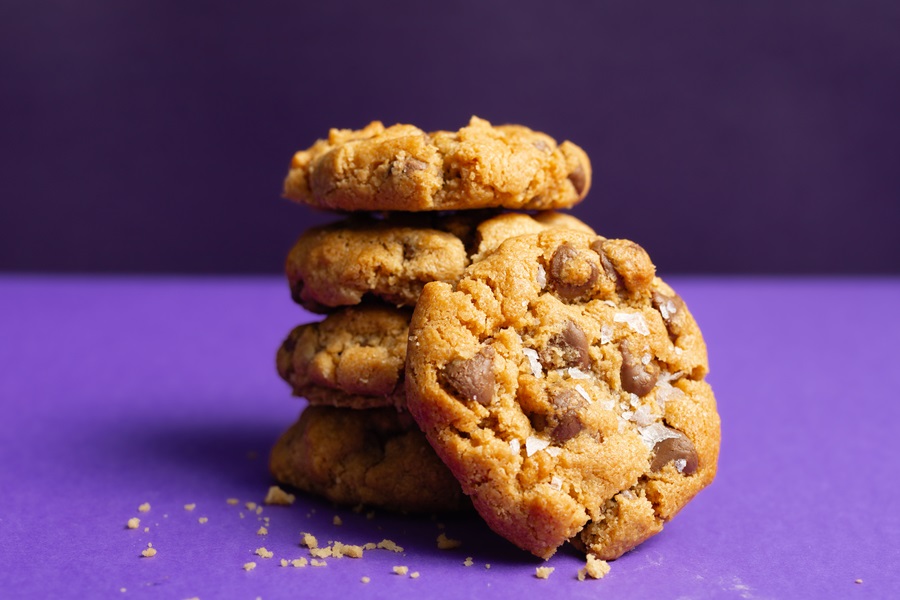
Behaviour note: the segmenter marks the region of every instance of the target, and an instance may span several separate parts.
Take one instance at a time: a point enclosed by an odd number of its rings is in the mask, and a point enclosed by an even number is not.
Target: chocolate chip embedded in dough
[[[579,162],[578,166],[568,175],[568,178],[572,183],[578,196],[582,196],[585,190],[587,182],[587,176],[583,165]]]
[[[578,435],[584,427],[579,412],[585,404],[585,399],[576,391],[568,388],[564,388],[550,393],[549,400],[554,410],[553,414],[547,418],[547,426],[552,427],[550,434],[551,439],[556,443],[563,443]]]
[[[489,405],[493,397],[495,379],[493,371],[493,358],[494,352],[492,348],[485,348],[470,358],[466,359],[456,359],[447,364],[441,375],[443,385],[448,388],[453,395],[462,400],[474,400],[485,406]]]
[[[540,360],[545,369],[555,369],[569,367],[576,367],[584,369],[590,368],[591,364],[589,353],[589,343],[583,330],[572,321],[567,321],[563,329],[549,340],[547,346],[540,352]]]
[[[404,162],[403,173],[406,174],[413,172],[425,170],[428,166],[426,162],[413,158],[411,158]]]
[[[659,366],[652,360],[646,364],[632,354],[627,343],[620,344],[620,351],[622,356],[621,377],[621,385],[624,390],[642,397],[650,392],[655,386],[659,376]]]
[[[681,334],[684,322],[685,306],[684,302],[677,294],[669,295],[657,290],[653,294],[652,299],[653,305],[661,314],[665,323],[670,339],[674,340]]]
[[[556,250],[551,258],[549,268],[549,280],[558,295],[565,299],[574,299],[586,293],[592,288],[598,277],[598,267],[594,261],[584,253],[580,252],[567,242],[563,242]]]
[[[655,267],[646,251],[639,245],[629,240],[621,239],[610,239],[603,242],[602,249],[615,271],[621,278],[622,283],[629,292],[636,293],[649,290],[652,285],[655,274]]]
[[[625,289],[624,281],[620,274],[618,273],[606,254],[603,249],[603,245],[607,240],[604,238],[599,238],[591,243],[591,249],[595,251],[600,258],[600,264],[606,276],[615,283],[616,290],[621,290]]]
[[[672,430],[675,436],[664,439],[656,443],[653,449],[653,456],[650,467],[652,472],[657,472],[670,462],[674,461],[679,472],[685,475],[692,475],[698,468],[699,459],[693,443],[683,433]]]

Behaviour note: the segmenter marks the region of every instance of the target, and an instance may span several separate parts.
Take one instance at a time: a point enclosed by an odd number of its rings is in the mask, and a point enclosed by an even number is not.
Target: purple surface
[[[719,477],[655,538],[616,562],[605,580],[578,582],[574,576],[583,561],[564,550],[547,563],[556,569],[547,582],[533,577],[540,562],[490,533],[475,517],[411,518],[377,512],[374,519],[304,496],[292,507],[265,507],[260,517],[242,505],[262,501],[270,481],[264,464],[267,448],[302,408],[274,373],[273,352],[290,327],[310,317],[291,303],[280,278],[223,279],[53,278],[7,276],[0,278],[0,582],[3,597],[222,598],[282,598],[342,596],[460,598],[491,596],[585,598],[612,597],[709,598],[888,597],[900,584],[900,520],[896,506],[896,443],[900,285],[899,279],[672,279],[703,327],[711,353],[711,375],[724,427]],[[307,555],[298,545],[301,530],[352,544],[391,538],[406,549],[402,555],[372,550],[362,559],[328,559],[326,568],[280,568],[277,560]],[[463,547],[448,552],[435,549],[439,522]],[[422,575],[416,580],[390,573],[393,565],[405,565]],[[251,554],[262,545],[276,554],[268,561]],[[270,518],[268,536],[256,535],[262,516]],[[149,542],[159,551],[153,559],[139,556]],[[127,519],[139,515],[142,529],[126,530]],[[259,566],[249,573],[241,567],[251,559]],[[150,513],[137,513],[142,502],[151,503]],[[241,506],[227,505],[226,498],[239,498]]]

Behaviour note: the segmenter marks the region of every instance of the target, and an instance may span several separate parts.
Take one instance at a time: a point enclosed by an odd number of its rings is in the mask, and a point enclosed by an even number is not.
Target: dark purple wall
[[[816,273],[900,272],[900,3],[895,1],[581,2],[524,0],[503,2],[248,2],[11,0],[0,4],[0,271],[277,272],[292,241],[305,227],[332,219],[279,199],[290,155],[336,127],[359,128],[371,120],[414,123],[426,129],[456,129],[474,113],[495,122],[518,122],[577,143],[589,151],[595,170],[594,190],[574,212],[606,236],[629,237],[645,246],[663,272]]]

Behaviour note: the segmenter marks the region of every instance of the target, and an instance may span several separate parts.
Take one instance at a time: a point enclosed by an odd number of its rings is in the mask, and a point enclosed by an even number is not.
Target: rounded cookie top
[[[448,215],[437,213],[416,214],[396,213],[380,218],[369,215],[359,215],[328,225],[309,229],[301,235],[286,259],[285,270],[293,299],[312,312],[327,312],[337,307],[359,304],[370,296],[398,306],[414,306],[424,284],[433,281],[456,282],[473,258],[479,258],[492,250],[508,237],[555,227],[565,227],[592,232],[589,226],[572,216],[550,211],[541,212],[533,216],[519,213],[497,214],[493,211],[471,211]]]
[[[367,408],[383,406],[405,407],[405,394],[403,381],[410,311],[382,305],[372,304],[342,309],[329,315],[322,321],[296,326],[278,349],[276,363],[279,375],[290,384],[295,395],[305,397],[310,403],[352,408]]]
[[[611,558],[656,532],[636,536],[636,516],[615,536],[602,537],[617,498],[643,497],[655,530],[715,477],[720,427],[713,396],[703,379],[708,370],[705,344],[695,321],[679,297],[657,277],[650,258],[637,244],[569,230],[553,229],[506,240],[498,249],[470,267],[456,286],[436,282],[425,286],[410,323],[406,381],[407,407],[488,524],[507,539],[540,557],[550,557],[559,545],[585,531],[577,541],[600,557]]]
[[[355,410],[321,406],[310,406],[305,409],[298,420],[278,440],[271,451],[269,463],[271,474],[280,482],[344,505],[365,505],[405,512],[432,512],[453,511],[470,506],[457,482],[435,454],[408,414],[401,414],[392,409]]]
[[[591,167],[586,153],[573,143],[565,141],[558,145],[550,136],[519,125],[492,126],[489,122],[473,116],[468,125],[456,132],[442,131],[427,133],[411,125],[398,124],[385,128],[381,122],[373,122],[361,130],[330,130],[328,139],[317,141],[311,148],[294,154],[284,188],[284,197],[318,208],[348,211],[428,211],[500,207],[514,209],[546,209],[569,208],[585,198],[591,183]]]

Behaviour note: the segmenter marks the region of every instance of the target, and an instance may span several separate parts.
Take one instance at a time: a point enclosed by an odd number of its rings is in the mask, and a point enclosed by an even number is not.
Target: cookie
[[[654,533],[715,476],[720,434],[715,399],[705,379],[708,369],[706,347],[698,327],[683,301],[657,276],[649,256],[637,244],[569,230],[553,229],[509,239],[469,269],[455,286],[437,281],[426,285],[411,319],[406,373],[407,407],[489,526],[520,547],[546,559],[570,538],[597,557],[611,560]]]
[[[292,330],[277,352],[276,363],[279,375],[290,384],[295,395],[305,397],[310,403],[352,408],[368,408],[382,406],[405,406],[405,394],[403,382],[408,328],[411,311],[377,304],[370,304],[342,309],[327,316],[323,321],[301,325]]]
[[[402,512],[433,512],[456,511],[470,506],[458,483],[437,457],[409,415],[390,409],[353,410],[323,406],[308,406],[297,421],[279,438],[272,450],[269,463],[271,473],[279,482],[343,505],[364,505]]]
[[[395,213],[383,218],[359,215],[330,225],[309,229],[301,235],[287,257],[285,270],[293,299],[312,312],[329,312],[337,307],[355,305],[371,297],[397,306],[413,306],[424,285],[431,281],[456,282],[472,260],[483,256],[509,237],[556,227],[565,227],[592,232],[591,228],[576,218],[562,213],[547,211],[532,216],[520,213],[497,214],[493,211],[470,211],[449,215],[436,213],[414,214]]]
[[[284,188],[286,198],[318,208],[346,211],[421,211],[470,209],[496,207],[534,210],[569,208],[583,199],[591,186],[591,167],[586,153],[573,143],[565,141],[558,145],[550,136],[519,125],[492,126],[489,122],[473,116],[468,125],[456,132],[442,131],[427,133],[412,125],[398,124],[385,128],[381,122],[373,122],[361,130],[330,130],[328,140],[319,140],[311,148],[294,154]]]

